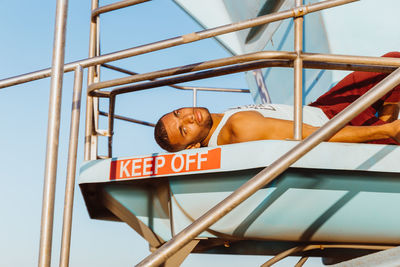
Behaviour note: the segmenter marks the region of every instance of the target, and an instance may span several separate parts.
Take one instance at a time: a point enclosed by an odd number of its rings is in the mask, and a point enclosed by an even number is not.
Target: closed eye
[[[174,113],[176,117],[179,117],[180,115],[180,110],[178,109],[179,110],[175,110]]]

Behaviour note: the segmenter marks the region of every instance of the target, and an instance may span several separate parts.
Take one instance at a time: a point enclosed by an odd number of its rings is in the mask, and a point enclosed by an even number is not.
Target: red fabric
[[[333,117],[377,84],[389,74],[369,72],[363,72],[357,71],[348,75],[326,93],[320,97],[314,102],[309,105],[321,108],[330,120]],[[390,92],[365,110],[351,121],[350,120],[349,125],[360,126],[380,125],[386,123],[378,118],[376,115],[377,111],[380,110],[384,102],[400,102],[400,84]],[[370,142],[368,143],[391,144],[399,144],[392,139],[382,139],[382,140]],[[385,57],[393,57],[400,58],[400,52],[390,52],[382,56]]]

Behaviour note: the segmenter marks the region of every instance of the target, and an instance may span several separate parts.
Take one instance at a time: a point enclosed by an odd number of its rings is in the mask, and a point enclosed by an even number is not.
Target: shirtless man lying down
[[[170,152],[205,146],[212,146],[259,140],[283,140],[293,138],[293,107],[279,104],[268,104],[247,106],[229,110],[223,114],[217,113],[211,113],[205,108],[181,108],[166,114],[159,120],[155,128],[155,139],[162,148]],[[356,117],[328,141],[335,142],[350,142],[359,143],[363,142],[400,145],[400,120],[397,120],[399,114],[400,100],[400,85],[399,85]],[[326,122],[382,80],[387,74],[367,72],[353,72],[347,76],[334,87],[311,104],[303,107],[303,139],[310,135]],[[400,57],[400,52],[392,52],[385,55],[385,57]]]

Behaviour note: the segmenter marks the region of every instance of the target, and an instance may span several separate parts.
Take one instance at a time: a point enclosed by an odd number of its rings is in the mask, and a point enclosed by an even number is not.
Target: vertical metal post
[[[73,94],[71,116],[68,160],[66,182],[64,206],[63,226],[60,259],[60,267],[68,267],[69,265],[70,246],[72,222],[73,208],[74,192],[76,168],[77,152],[79,133],[81,98],[83,75],[83,69],[79,64],[75,70],[75,76]]]
[[[40,243],[38,265],[41,267],[50,266],[51,260],[52,234],[53,228],[55,189],[57,169],[58,150],[60,121],[61,97],[62,89],[65,47],[65,38],[68,4],[68,0],[57,0],[53,48],[52,63],[52,69],[50,93],[47,135],[46,156],[44,182],[41,224]]]
[[[302,41],[303,33],[303,16],[297,16],[294,20],[294,49],[298,57],[294,61],[294,134],[293,138],[296,140],[302,140],[302,120],[303,122],[302,113],[302,82],[303,62],[301,56],[302,51],[303,47],[303,39]],[[303,5],[303,0],[296,0],[296,8],[298,8],[299,14],[303,13],[302,9],[298,7]]]
[[[88,96],[87,95],[86,110],[85,138],[85,146],[84,159],[87,160],[96,159],[97,151],[96,152],[97,145],[97,141],[95,136],[93,136],[94,130],[94,97]],[[89,58],[95,57],[96,55],[98,29],[97,24],[99,16],[95,19],[97,20],[91,21],[90,29],[89,52]],[[96,74],[96,67],[88,67],[88,86],[94,83]],[[92,11],[98,8],[99,2],[98,0],[92,0],[92,4],[91,9]]]
[[[193,88],[193,107],[196,107],[197,105],[197,88]]]
[[[109,98],[109,105],[108,124],[108,157],[111,158],[112,156],[112,145],[113,139],[114,125],[114,121],[115,107],[116,95],[112,94],[111,94]]]
[[[97,130],[99,127],[99,98],[94,96],[93,101],[93,114],[95,134],[92,137],[92,149],[93,157],[97,159],[98,149],[98,139]],[[100,55],[100,16],[96,16],[96,29],[95,50],[95,57],[101,56]],[[98,83],[100,80],[100,76],[101,66],[100,64],[96,65],[94,80],[93,82]]]

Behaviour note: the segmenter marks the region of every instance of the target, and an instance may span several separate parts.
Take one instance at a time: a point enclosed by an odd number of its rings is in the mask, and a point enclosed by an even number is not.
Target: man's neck
[[[212,126],[206,138],[201,142],[201,146],[208,146],[209,141],[211,137],[216,129],[220,122],[223,117],[224,114],[218,113],[211,113],[211,118],[213,122]]]

